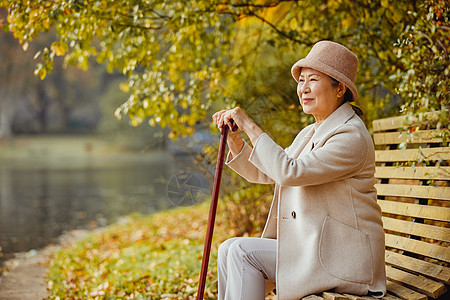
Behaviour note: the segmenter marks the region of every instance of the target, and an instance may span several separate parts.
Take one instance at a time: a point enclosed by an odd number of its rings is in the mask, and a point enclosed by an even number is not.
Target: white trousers
[[[221,244],[218,251],[218,288],[219,300],[263,300],[265,297],[265,279],[275,281],[276,273],[277,240],[272,239],[245,237],[237,237],[229,239]]]

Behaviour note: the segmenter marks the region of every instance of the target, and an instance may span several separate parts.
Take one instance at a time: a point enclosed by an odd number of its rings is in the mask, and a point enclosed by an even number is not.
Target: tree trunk
[[[13,108],[11,99],[9,97],[5,96],[4,92],[0,94],[0,141],[2,140],[6,140],[10,142],[12,141],[12,125],[11,127],[12,122]]]

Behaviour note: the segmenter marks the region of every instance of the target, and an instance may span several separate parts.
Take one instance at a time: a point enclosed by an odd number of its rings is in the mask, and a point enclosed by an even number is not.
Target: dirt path
[[[25,300],[46,299],[49,295],[47,288],[46,278],[52,254],[63,246],[73,242],[87,235],[90,232],[86,230],[75,230],[65,234],[59,238],[59,245],[50,245],[43,249],[38,251],[34,254],[18,254],[16,258],[6,262],[11,269],[7,274],[0,278],[0,300]]]

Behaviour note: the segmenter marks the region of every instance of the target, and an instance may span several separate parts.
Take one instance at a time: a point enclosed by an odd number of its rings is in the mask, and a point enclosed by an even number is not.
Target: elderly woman
[[[303,111],[314,116],[316,122],[303,129],[288,148],[282,149],[239,108],[217,112],[213,117],[219,128],[231,124],[232,119],[249,138],[254,148],[243,141],[239,134],[230,132],[228,143],[230,151],[226,164],[251,183],[275,184],[275,192],[269,215],[261,238],[239,237],[230,239],[221,244],[218,257],[219,299],[245,300],[264,299],[265,293],[276,285],[278,300],[299,299],[306,295],[328,290],[362,295],[370,294],[381,298],[385,293],[384,240],[380,208],[376,203],[374,149],[372,139],[360,117],[361,111],[349,103],[356,100],[358,96],[355,81],[358,59],[350,50],[339,44],[328,41],[322,41],[315,44],[308,55],[294,64],[291,71],[294,78],[298,83],[297,92]]]

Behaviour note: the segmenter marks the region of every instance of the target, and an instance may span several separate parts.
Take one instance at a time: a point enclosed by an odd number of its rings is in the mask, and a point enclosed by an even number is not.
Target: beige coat
[[[288,148],[282,149],[266,134],[262,134],[252,148],[246,143],[240,153],[233,158],[230,153],[226,164],[250,182],[270,184],[275,182],[275,193],[266,225],[262,237],[278,239],[277,268],[277,295],[280,300],[296,300],[306,295],[329,290],[359,294],[372,293],[381,297],[385,292],[384,238],[381,217],[381,211],[376,201],[375,178],[374,147],[371,137],[362,121],[354,112],[349,103],[345,103],[331,114],[323,123],[310,125],[300,132]]]

